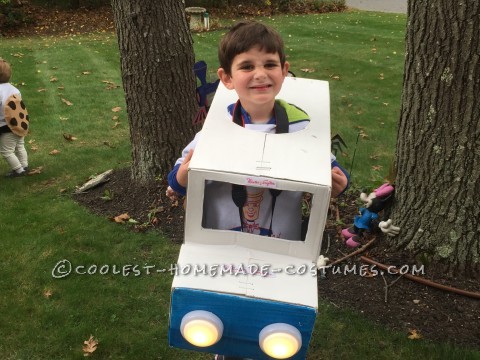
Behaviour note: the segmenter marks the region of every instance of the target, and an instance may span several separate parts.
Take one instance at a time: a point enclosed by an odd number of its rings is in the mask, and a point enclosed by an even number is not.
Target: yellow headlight
[[[276,359],[286,359],[296,354],[300,349],[302,345],[302,340],[300,332],[294,327],[288,324],[282,323],[274,323],[263,328],[259,335],[259,343],[262,350],[268,355]]]
[[[187,313],[182,319],[180,329],[182,335],[190,344],[200,347],[207,347],[213,345],[221,339],[223,332],[223,323],[217,316],[210,312],[201,310],[198,310]]]

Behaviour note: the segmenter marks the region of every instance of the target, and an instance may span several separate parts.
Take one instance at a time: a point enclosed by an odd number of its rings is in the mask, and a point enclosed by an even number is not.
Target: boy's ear
[[[219,78],[224,85],[227,89],[232,90],[234,89],[233,83],[231,78],[222,67],[217,70],[217,74]]]
[[[285,61],[283,69],[283,75],[286,76],[288,75],[288,71],[290,67],[290,65],[288,61]]]

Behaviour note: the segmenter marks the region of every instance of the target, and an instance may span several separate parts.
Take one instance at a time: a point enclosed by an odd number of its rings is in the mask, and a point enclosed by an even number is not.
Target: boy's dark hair
[[[0,58],[0,84],[3,83],[7,83],[10,81],[11,73],[11,68],[9,63],[4,60],[5,59]]]
[[[218,55],[220,67],[223,68],[227,75],[231,75],[231,67],[234,57],[239,54],[246,52],[255,47],[259,47],[259,49],[273,54],[278,52],[282,67],[285,63],[285,58],[284,43],[279,33],[272,28],[264,24],[254,21],[241,21],[232,27],[229,32],[225,34],[220,43],[218,51]]]

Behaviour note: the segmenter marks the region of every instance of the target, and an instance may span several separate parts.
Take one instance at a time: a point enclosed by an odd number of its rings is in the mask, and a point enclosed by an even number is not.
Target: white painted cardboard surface
[[[263,252],[233,245],[218,245],[184,244],[181,250],[177,266],[177,274],[174,278],[172,288],[192,288],[202,290],[246,296],[254,298],[267,299],[318,308],[316,268],[314,264],[293,257]]]

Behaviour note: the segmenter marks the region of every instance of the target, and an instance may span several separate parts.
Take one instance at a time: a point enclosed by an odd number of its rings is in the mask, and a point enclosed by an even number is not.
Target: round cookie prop
[[[5,106],[5,116],[6,122],[11,131],[15,134],[23,137],[27,135],[29,126],[29,117],[28,112],[25,105],[20,96],[16,95],[11,95],[7,100]]]

